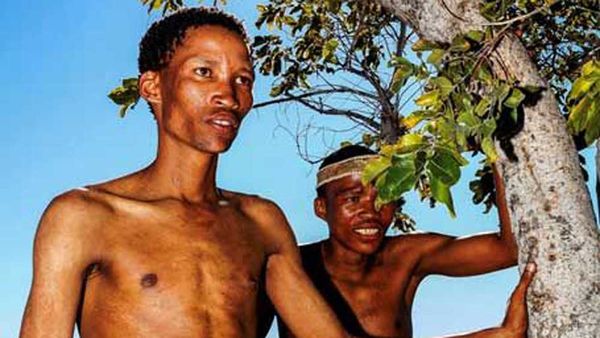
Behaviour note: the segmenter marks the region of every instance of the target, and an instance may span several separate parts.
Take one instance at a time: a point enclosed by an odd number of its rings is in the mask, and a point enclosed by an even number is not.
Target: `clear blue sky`
[[[37,222],[44,208],[52,197],[68,189],[119,176],[149,164],[155,153],[155,125],[144,103],[125,119],[118,118],[116,108],[105,96],[122,76],[136,74],[137,41],[152,21],[138,0],[76,1],[8,1],[0,12],[0,74],[3,80],[0,102],[3,108],[0,132],[2,171],[0,177],[0,274],[0,337],[16,337],[31,278],[31,261],[32,241]],[[232,150],[221,159],[218,177],[221,186],[228,189],[259,194],[277,202],[287,214],[300,242],[308,242],[322,238],[327,234],[325,225],[313,216],[312,205],[315,169],[297,156],[295,142],[281,126],[292,129],[311,118],[306,112],[273,107],[254,112],[247,118]],[[518,276],[515,268],[481,277],[456,279],[448,278],[429,278],[418,292],[414,310],[415,337],[423,337],[467,330],[496,324],[502,319],[506,300]],[[459,218],[451,221],[443,208],[430,209],[409,195],[408,211],[415,216],[420,229],[460,235],[497,229],[496,214],[482,215],[482,208],[472,206],[467,185],[475,168],[468,168],[459,186],[454,189]],[[244,19],[250,31],[254,33],[255,1],[229,0],[228,9]],[[267,99],[270,80],[258,77],[255,90],[257,102]],[[322,154],[327,150],[318,136],[311,149]],[[595,171],[591,151],[586,151],[591,173]],[[343,127],[338,120],[328,120],[330,125]],[[329,139],[328,143],[337,144],[339,140]]]

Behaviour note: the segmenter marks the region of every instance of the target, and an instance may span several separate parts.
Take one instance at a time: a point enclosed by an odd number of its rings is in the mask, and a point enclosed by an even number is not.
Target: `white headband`
[[[369,155],[365,155],[349,158],[345,160],[328,165],[319,170],[317,174],[317,188],[318,188],[330,182],[356,173],[361,174],[368,162],[379,157],[377,154],[370,154]]]

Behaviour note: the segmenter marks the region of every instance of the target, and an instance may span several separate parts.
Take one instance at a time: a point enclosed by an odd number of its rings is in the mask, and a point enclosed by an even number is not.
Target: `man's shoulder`
[[[74,189],[56,196],[49,204],[42,216],[36,234],[36,248],[43,251],[73,248],[81,248],[86,245],[89,246],[89,241],[98,239],[98,231],[101,220],[105,220],[107,215],[112,211],[110,206],[99,199],[91,192],[85,189]]]
[[[407,250],[412,252],[419,251],[426,251],[430,246],[434,246],[453,237],[433,232],[414,231],[414,232],[387,237],[384,247],[385,251],[394,253]]]
[[[248,194],[237,192],[226,192],[225,197],[228,195],[235,197],[233,198],[238,201],[241,210],[245,213],[251,216],[252,218],[257,217],[261,218],[269,219],[273,217],[282,217],[283,213],[280,207],[273,201],[258,195]]]
[[[46,209],[45,214],[59,214],[64,218],[71,219],[86,218],[101,213],[111,212],[113,209],[110,203],[97,191],[86,188],[77,188],[65,192],[53,198]]]

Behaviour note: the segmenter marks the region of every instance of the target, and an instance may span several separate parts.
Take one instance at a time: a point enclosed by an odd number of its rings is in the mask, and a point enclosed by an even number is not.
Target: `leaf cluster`
[[[138,89],[138,80],[137,76],[132,78],[126,78],[122,80],[121,86],[115,88],[107,95],[111,100],[120,107],[119,111],[119,115],[122,119],[126,114],[129,109],[134,109],[140,98],[140,95]]]
[[[568,118],[568,128],[573,135],[583,134],[586,145],[591,144],[600,137],[600,62],[593,60],[584,64],[581,70],[581,75],[573,84],[570,92],[567,98],[567,105],[569,113]]]
[[[521,128],[523,106],[529,99],[534,101],[541,89],[517,84],[509,80],[502,80],[494,76],[486,56],[498,38],[490,28],[486,31],[472,31],[454,38],[451,44],[443,46],[424,40],[417,41],[412,47],[421,57],[425,52],[428,58],[419,65],[411,64],[407,59],[398,60],[410,70],[397,78],[403,82],[407,77],[415,76],[414,70],[428,70],[429,77],[423,92],[415,101],[418,109],[405,117],[400,122],[409,132],[394,145],[384,145],[381,149],[382,157],[365,170],[364,182],[373,182],[379,191],[378,204],[395,200],[405,192],[415,188],[423,197],[445,204],[451,215],[455,214],[450,188],[459,180],[461,167],[469,162],[460,155],[466,152],[483,153],[490,165],[497,160],[495,141],[507,141]],[[478,203],[485,202],[488,211],[493,200],[489,199],[489,186],[482,180],[488,178],[482,174],[471,185],[475,193],[474,202]]]
[[[348,1],[330,0],[324,1],[310,0],[306,1],[294,0],[274,0],[265,5],[258,5],[259,17],[255,25],[260,28],[265,24],[270,31],[276,29],[288,35],[270,34],[256,37],[253,44],[260,73],[277,77],[277,83],[271,91],[271,96],[275,97],[295,89],[307,89],[311,87],[307,78],[319,72],[330,73],[347,70],[353,67],[364,68],[376,70],[381,62],[384,47],[378,39],[380,33],[384,28],[399,21],[395,16],[385,13],[379,5],[362,1]]]

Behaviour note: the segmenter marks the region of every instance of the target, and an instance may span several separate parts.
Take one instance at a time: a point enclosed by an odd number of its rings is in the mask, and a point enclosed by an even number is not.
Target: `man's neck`
[[[191,203],[204,204],[210,204],[217,203],[220,195],[216,187],[216,169],[219,155],[202,152],[169,136],[159,138],[158,153],[155,162],[145,170],[144,176],[151,185],[151,189],[157,194],[167,197],[177,199]]]
[[[367,273],[376,258],[376,254],[372,255],[367,255],[353,251],[330,238],[322,244],[322,253],[324,264],[329,273],[335,277],[346,279],[350,279],[361,278],[366,273]]]

